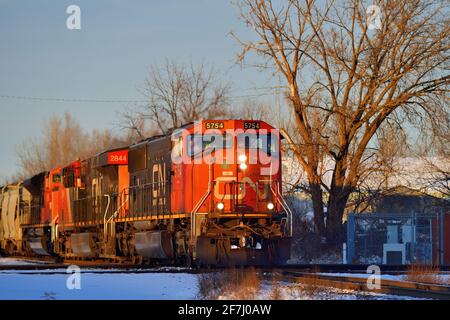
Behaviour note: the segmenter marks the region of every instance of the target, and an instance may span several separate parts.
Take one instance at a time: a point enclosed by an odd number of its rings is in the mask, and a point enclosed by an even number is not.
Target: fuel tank
[[[171,234],[167,231],[146,231],[144,232],[140,232],[135,234],[134,239],[134,245],[138,254],[143,257],[149,259],[164,260],[168,260],[173,259],[174,255],[172,238]]]
[[[75,256],[87,258],[95,257],[97,254],[97,248],[95,238],[96,235],[93,233],[81,233],[77,234],[71,234],[71,244],[73,253]]]
[[[29,240],[29,244],[32,251],[38,255],[43,256],[48,256],[50,255],[48,251],[46,240],[42,237],[35,237],[37,238],[32,238]]]

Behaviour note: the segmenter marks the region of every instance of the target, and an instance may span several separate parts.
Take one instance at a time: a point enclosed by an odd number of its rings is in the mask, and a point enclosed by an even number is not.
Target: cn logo
[[[79,266],[74,265],[67,267],[67,274],[70,274],[66,282],[66,286],[68,290],[81,290],[81,270]]]
[[[81,10],[79,6],[75,5],[71,5],[67,7],[66,12],[66,13],[71,15],[67,18],[66,23],[67,29],[72,30],[80,30],[81,28]]]

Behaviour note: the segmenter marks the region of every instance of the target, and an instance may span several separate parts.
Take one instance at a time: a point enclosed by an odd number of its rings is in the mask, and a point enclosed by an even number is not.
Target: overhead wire
[[[124,104],[141,103],[145,103],[148,101],[146,100],[130,98],[77,98],[57,97],[53,97],[20,95],[0,94],[0,99],[20,100],[31,101],[50,102],[73,103],[113,103]],[[251,94],[229,96],[228,98],[231,100],[236,100],[250,98],[255,98],[263,96],[280,95],[280,87],[265,87],[263,88],[250,88],[244,89],[241,91],[274,90],[274,92],[259,93]]]

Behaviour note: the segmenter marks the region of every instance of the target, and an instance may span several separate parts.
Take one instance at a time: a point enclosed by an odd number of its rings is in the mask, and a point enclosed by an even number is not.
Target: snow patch
[[[53,262],[40,261],[32,260],[21,259],[11,258],[4,258],[0,257],[0,265],[3,266],[18,266],[33,265],[48,264]]]
[[[69,290],[66,285],[69,275],[63,274],[49,274],[5,273],[0,273],[0,300],[6,300],[191,300],[195,299],[198,291],[198,284],[196,275],[182,274],[151,273],[145,274],[125,274],[109,273],[95,274],[86,272],[81,275],[81,290]]]

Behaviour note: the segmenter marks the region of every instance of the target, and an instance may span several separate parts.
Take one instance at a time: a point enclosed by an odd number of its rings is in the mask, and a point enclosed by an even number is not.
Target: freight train
[[[278,130],[262,121],[228,120],[203,120],[185,125],[165,135],[154,136],[127,147],[105,151],[88,159],[79,159],[65,166],[40,173],[26,180],[0,187],[0,252],[4,255],[18,256],[57,257],[66,260],[94,260],[122,262],[137,264],[205,265],[212,266],[284,264],[289,259],[292,230],[292,213],[282,195],[281,135]]]

